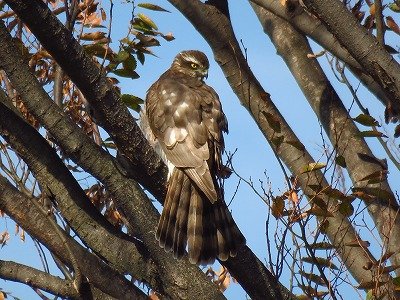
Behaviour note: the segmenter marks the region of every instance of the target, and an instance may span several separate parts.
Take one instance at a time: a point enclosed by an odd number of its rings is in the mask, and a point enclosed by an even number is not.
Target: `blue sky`
[[[147,56],[145,66],[138,66],[137,72],[142,76],[136,80],[121,79],[120,86],[123,92],[145,98],[146,90],[170,65],[174,56],[181,50],[196,49],[206,52],[211,64],[207,83],[215,89],[219,95],[229,123],[229,135],[225,138],[227,151],[238,150],[234,157],[234,166],[241,176],[251,180],[258,186],[259,179],[266,181],[265,173],[271,182],[272,191],[277,194],[284,193],[286,186],[283,174],[269,146],[246,110],[239,102],[229,86],[219,66],[215,63],[209,46],[186,19],[165,0],[152,1],[172,12],[170,13],[154,12],[138,8],[137,12],[148,14],[157,24],[162,33],[172,32],[176,40],[169,42],[160,39],[162,47],[152,48],[157,57]],[[264,32],[248,2],[243,0],[230,1],[230,11],[237,39],[242,41],[247,50],[249,64],[267,92],[271,94],[273,100],[308,150],[316,160],[323,158],[322,140],[320,134],[320,126],[312,111],[286,66],[277,54],[275,49]],[[265,234],[265,224],[268,208],[245,184],[241,184],[234,200],[230,206],[234,217],[247,239],[247,243],[257,256],[263,261],[268,257]],[[25,243],[21,243],[18,237],[11,236],[11,242],[0,250],[1,259],[13,260],[41,268],[40,260],[29,237]],[[130,16],[131,5],[119,0],[115,0],[114,5],[112,35],[115,50],[118,46],[118,40],[126,35]],[[39,299],[30,289],[21,285],[0,280],[0,287],[23,299]],[[383,107],[366,92],[360,89],[360,95],[372,112],[376,112],[378,116],[382,116]],[[238,284],[233,284],[225,293],[228,299],[245,299],[245,293]],[[239,179],[232,175],[226,182],[226,200],[230,199],[234,193]],[[332,81],[348,108],[352,100],[351,96],[331,75]],[[13,222],[1,220],[0,225],[1,232],[6,225],[13,232]],[[372,148],[383,158],[382,152],[377,143],[371,142]],[[280,279],[283,284],[288,286],[288,274],[284,273]],[[269,231],[273,236],[276,226],[272,217]],[[346,295],[358,297],[357,293],[350,289],[346,289]],[[390,178],[394,186],[399,186],[399,179]],[[329,74],[325,58],[319,58]],[[353,117],[359,115],[357,109],[353,109],[351,113]],[[314,51],[319,52],[321,47],[316,46]],[[108,5],[104,3],[105,9],[108,13]]]

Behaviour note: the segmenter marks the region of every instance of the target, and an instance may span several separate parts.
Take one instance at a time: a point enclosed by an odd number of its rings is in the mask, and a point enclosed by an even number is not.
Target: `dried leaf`
[[[382,181],[387,179],[388,170],[378,170],[380,171],[376,171],[366,176],[359,181],[363,181],[368,180],[368,183],[373,183],[382,182]],[[371,181],[372,179],[373,181],[373,182]]]
[[[175,39],[175,38],[171,32],[168,33],[164,35],[165,34],[161,34],[162,37],[167,41],[171,41]]]
[[[298,195],[296,191],[290,191],[288,197],[288,199],[292,201],[295,205],[297,205],[299,201],[299,199]]]
[[[359,240],[356,240],[349,242],[345,244],[345,246],[354,247],[361,247],[366,249],[367,248],[370,246],[370,242],[368,241]]]
[[[102,21],[105,21],[107,18],[105,11],[103,8],[100,8],[100,10]]]
[[[351,216],[354,212],[354,208],[351,203],[347,202],[343,202],[339,204],[339,211],[343,216],[347,217]]]
[[[383,255],[382,256],[378,261],[383,262],[387,261],[387,260],[396,252],[388,251]]]
[[[304,151],[303,152],[305,151],[305,146],[299,141],[292,141],[288,140],[290,141],[286,141],[284,142],[291,145],[300,151]]]
[[[316,195],[311,195],[313,196],[309,196],[310,200],[311,203],[315,204],[321,208],[321,209],[325,210],[327,209],[327,205],[325,201],[320,197]]]
[[[386,19],[386,25],[394,32],[400,35],[400,28],[391,16],[387,16]]]
[[[278,219],[279,218],[283,216],[283,212],[285,204],[284,201],[285,197],[280,196],[273,199],[273,202],[271,208],[271,212],[274,217]]]
[[[369,155],[361,153],[359,153],[357,154],[360,159],[366,162],[367,162],[371,163],[376,164],[382,167],[382,169],[387,170],[388,168],[387,162],[386,159],[377,159],[376,157]]]
[[[280,136],[276,136],[271,139],[271,141],[277,149],[280,147],[284,140],[284,136],[282,135],[278,135]]]
[[[306,213],[320,217],[333,217],[334,215],[329,211],[325,209],[321,209],[319,206],[313,205],[310,209],[306,210]]]
[[[374,289],[383,285],[387,283],[386,282],[374,281],[365,281],[367,282],[362,282],[358,287],[357,285],[357,289]]]
[[[266,119],[269,125],[273,131],[277,133],[281,133],[281,125],[279,120],[277,117],[270,113],[262,111],[262,112]]]
[[[369,8],[369,12],[372,17],[374,17],[376,8],[375,9],[375,4],[372,4]]]

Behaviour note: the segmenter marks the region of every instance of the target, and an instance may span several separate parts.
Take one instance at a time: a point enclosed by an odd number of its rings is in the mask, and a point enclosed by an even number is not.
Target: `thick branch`
[[[400,66],[385,49],[384,45],[381,45],[374,36],[369,33],[358,21],[344,5],[341,1],[337,0],[328,1],[322,0],[304,0],[303,3],[314,13],[318,16],[328,29],[359,63],[365,71],[369,73],[381,86],[391,101],[388,110],[388,114],[397,116],[400,112]]]
[[[20,192],[15,189],[4,177],[0,176],[0,209],[5,212],[17,223],[32,236],[45,245],[53,253],[66,264],[71,266],[70,256],[65,250],[65,245],[58,235],[48,229],[52,228],[47,214],[31,203],[31,201],[37,201],[28,198]],[[139,291],[127,281],[124,277],[102,261],[95,255],[89,252],[69,236],[65,235],[65,239],[67,239],[70,247],[73,251],[80,264],[82,272],[94,286],[106,293],[118,299],[143,299],[143,293]]]
[[[279,0],[251,0],[249,1],[262,7],[287,21],[299,31],[306,35],[342,61],[348,66],[355,76],[357,76],[368,89],[385,105],[388,105],[389,99],[380,85],[370,76],[364,72],[361,66],[349,53],[346,48],[342,47],[338,41],[332,33],[330,33],[321,21],[312,16],[302,8],[299,2],[290,2],[297,6],[292,7],[293,12],[289,12],[287,6],[282,5]],[[268,26],[268,24],[263,25]]]
[[[55,295],[76,299],[80,297],[75,288],[74,287],[72,282],[49,274],[31,267],[10,261],[6,261],[0,260],[0,278],[17,282],[23,283],[28,285],[34,287],[47,291]]]
[[[219,64],[233,90],[237,95],[242,105],[247,108],[267,140],[290,170],[297,178],[305,194],[311,195],[314,193],[308,186],[315,184],[325,187],[329,186],[321,172],[317,171],[305,175],[302,171],[305,166],[314,161],[304,146],[292,146],[302,144],[273,103],[268,93],[265,92],[251,71],[242,53],[235,37],[228,17],[212,5],[203,4],[198,1],[168,0],[174,5],[186,16],[203,36],[212,48],[216,60]],[[336,211],[333,218],[328,218],[329,224],[327,231],[327,235],[334,245],[338,247],[342,259],[348,267],[361,269],[364,265],[373,258],[368,253],[359,248],[345,246],[350,242],[359,239],[348,219]],[[266,115],[271,116],[280,124],[281,131],[278,133],[272,128],[267,119]],[[336,199],[325,199],[329,205],[330,211],[335,211]],[[278,136],[283,136],[284,140],[277,148],[272,141]],[[370,274],[359,274],[359,282],[372,279]]]
[[[130,169],[130,174],[136,179],[155,196],[162,200],[165,195],[165,184],[164,177],[158,174],[167,174],[167,170],[160,158],[153,150],[144,137],[140,129],[124,104],[120,101],[120,97],[111,84],[96,65],[90,56],[86,54],[81,46],[71,33],[52,13],[43,1],[39,0],[26,1],[22,0],[7,0],[6,3],[16,12],[18,16],[30,29],[63,70],[78,87],[93,109],[96,120],[108,133],[114,139],[119,151],[135,166]]]
[[[367,208],[371,215],[381,236],[384,245],[387,245],[387,251],[394,252],[392,263],[396,265],[400,263],[400,226],[399,207],[387,181],[383,179],[380,183],[370,184],[362,179],[373,173],[386,171],[382,165],[374,162],[380,161],[375,157],[365,141],[360,137],[358,128],[352,120],[342,102],[326,77],[317,60],[308,58],[306,55],[311,49],[306,38],[293,28],[289,23],[258,6],[252,5],[261,23],[277,49],[278,54],[283,58],[322,124],[337,153],[345,158],[347,169],[354,186],[381,189],[392,196],[391,202],[384,198],[378,198],[374,201],[366,204]],[[362,269],[358,270],[352,267],[349,270],[355,278],[360,278],[366,271]],[[362,157],[371,157],[370,162],[363,160]]]
[[[133,244],[125,243],[104,231],[100,233],[101,227],[91,229],[100,235],[95,239],[89,231],[81,237],[97,251],[103,250],[100,254],[114,264],[121,270],[132,272],[137,279],[148,282],[151,286],[159,292],[175,299],[186,297],[190,299],[195,298],[201,293],[205,299],[225,299],[213,283],[196,267],[192,265],[186,260],[175,260],[171,253],[166,253],[158,244],[154,236],[154,232],[159,216],[156,210],[138,184],[134,181],[125,177],[112,157],[100,148],[82,132],[79,128],[63,115],[58,106],[51,101],[47,94],[38,84],[33,75],[28,72],[27,67],[11,42],[9,36],[0,30],[0,40],[3,50],[0,54],[0,64],[5,70],[12,83],[21,95],[25,104],[29,109],[42,123],[65,151],[82,167],[106,185],[121,212],[129,222],[137,237],[141,239],[150,252],[152,263],[143,265],[142,257],[133,249]],[[64,203],[63,216],[69,215],[71,201],[77,201],[82,208],[87,208],[89,201],[79,186],[51,148],[34,130],[25,124],[24,130],[17,130],[16,126],[8,128],[12,133],[19,132],[15,137],[21,145],[17,147],[23,157],[43,183],[52,193],[60,205]],[[81,211],[77,210],[68,219],[76,230],[91,225],[76,216]],[[106,228],[107,224],[101,224]]]

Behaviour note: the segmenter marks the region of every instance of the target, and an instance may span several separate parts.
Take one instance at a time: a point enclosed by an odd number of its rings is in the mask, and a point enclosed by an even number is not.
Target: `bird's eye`
[[[197,69],[198,67],[199,66],[195,63],[191,63],[191,68],[193,69]]]

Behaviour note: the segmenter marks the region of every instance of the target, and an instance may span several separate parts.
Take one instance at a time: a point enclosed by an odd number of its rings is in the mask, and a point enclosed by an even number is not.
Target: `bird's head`
[[[187,51],[183,51],[178,54],[175,58],[171,66],[180,72],[181,72],[192,77],[197,78],[201,80],[208,77],[209,62],[206,55],[203,52],[195,50],[189,50]]]

